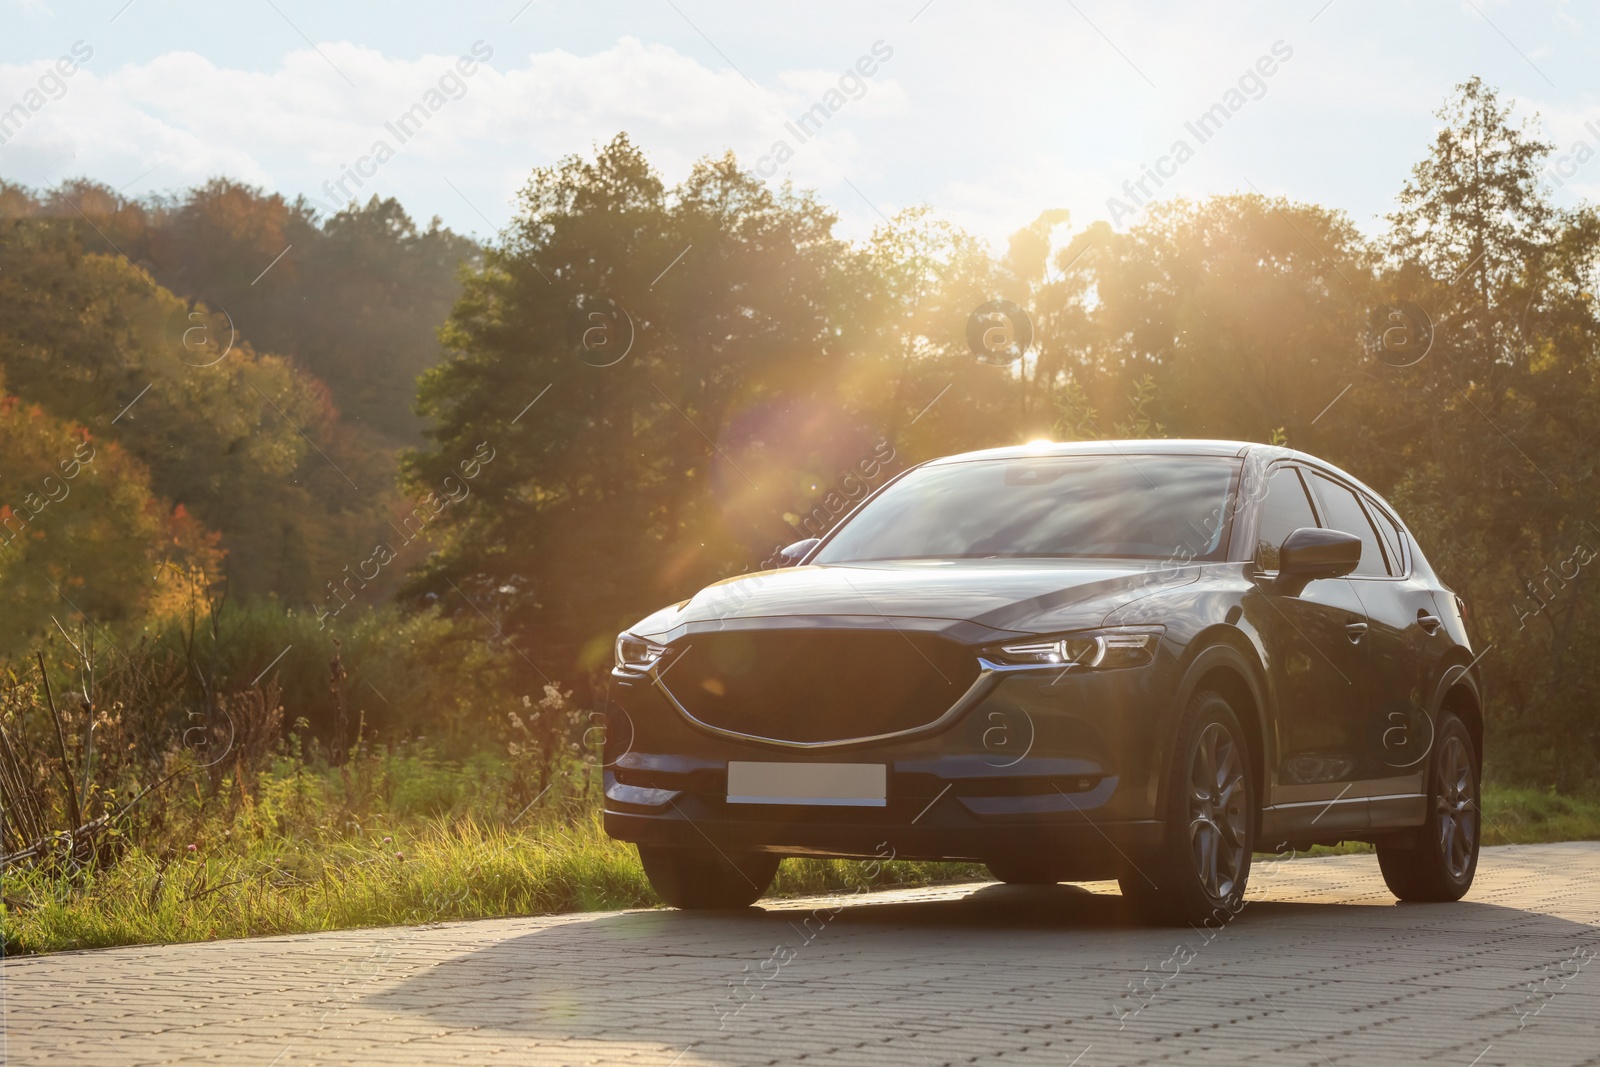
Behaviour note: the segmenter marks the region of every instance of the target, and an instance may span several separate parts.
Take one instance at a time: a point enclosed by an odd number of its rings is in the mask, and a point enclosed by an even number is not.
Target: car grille
[[[662,672],[662,684],[693,718],[708,726],[758,738],[804,743],[836,741],[907,731],[935,721],[964,695],[978,676],[979,664],[971,649],[934,635],[890,630],[780,629],[691,635],[674,643],[674,653]]]

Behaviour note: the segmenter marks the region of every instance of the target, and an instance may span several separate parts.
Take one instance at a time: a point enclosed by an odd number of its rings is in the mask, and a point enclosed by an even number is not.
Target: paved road
[[[968,885],[785,902],[736,914],[704,915],[645,910],[14,958],[3,965],[7,1064],[338,1063],[675,1064],[870,1063],[876,1066],[1030,1062],[1087,1067],[1132,1063],[1269,1064],[1600,1064],[1600,917],[1600,843],[1487,849],[1473,894],[1458,905],[1395,905],[1368,855],[1259,864],[1250,899],[1237,921],[1222,932],[1139,929],[1131,924],[1112,885],[1040,889]]]

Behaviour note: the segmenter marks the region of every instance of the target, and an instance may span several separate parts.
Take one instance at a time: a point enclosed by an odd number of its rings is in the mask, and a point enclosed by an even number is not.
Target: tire
[[[1445,711],[1440,717],[1434,749],[1429,759],[1427,823],[1408,834],[1376,844],[1379,866],[1389,890],[1401,901],[1452,902],[1462,898],[1473,883],[1481,840],[1480,787],[1477,756],[1468,728],[1453,714]]]
[[[1256,784],[1246,737],[1229,702],[1217,692],[1201,690],[1193,696],[1181,722],[1167,782],[1163,842],[1155,854],[1147,854],[1118,878],[1123,893],[1143,921],[1160,925],[1200,925],[1208,921],[1225,923],[1242,908],[1254,846]]]
[[[986,866],[993,877],[1003,883],[1019,885],[1055,885],[1061,880],[1049,865],[1036,859],[1012,857],[1002,860],[987,861]]]
[[[744,908],[754,903],[770,887],[781,857],[760,853],[725,853],[703,849],[659,847],[640,844],[638,849],[643,867],[653,889],[666,904],[679,909],[694,910]]]

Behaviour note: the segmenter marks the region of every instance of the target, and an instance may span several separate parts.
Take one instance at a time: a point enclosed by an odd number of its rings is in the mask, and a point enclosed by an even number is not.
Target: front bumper
[[[670,818],[620,813],[607,808],[604,828],[615,838],[648,846],[706,849],[708,841],[724,852],[768,852],[786,856],[881,859],[989,861],[1047,856],[1059,881],[1107,880],[1138,863],[1132,857],[1153,851],[1161,839],[1162,823],[1150,821],[1101,824],[957,825],[947,818],[931,824],[897,821],[787,821],[780,825],[696,818],[675,808]]]
[[[686,717],[647,676],[614,672],[608,699],[604,821],[609,835],[639,844],[836,857],[882,857],[885,844],[901,859],[982,861],[1044,856],[1068,878],[1108,877],[1159,842],[1162,826],[1154,814],[1162,731],[1170,728],[1173,663],[1164,649],[1147,667],[1066,675],[1049,670],[1005,674],[936,732],[819,749],[801,749],[717,735]],[[883,807],[733,804],[726,800],[728,761],[883,763],[887,769],[887,799]]]

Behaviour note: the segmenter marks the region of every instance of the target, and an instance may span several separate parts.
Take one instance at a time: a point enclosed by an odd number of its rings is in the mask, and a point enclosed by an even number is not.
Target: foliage
[[[86,429],[47,415],[37,405],[23,405],[14,397],[0,397],[0,584],[0,653],[18,652],[56,616],[79,610],[108,621],[140,617],[151,598],[163,545],[161,508],[151,494],[147,470],[115,443],[94,442]]]
[[[495,722],[524,699],[511,687],[510,664],[514,657],[476,618],[445,618],[437,609],[405,612],[391,604],[363,606],[323,627],[312,614],[265,602],[223,606],[214,616],[206,605],[148,628],[144,636],[151,649],[192,656],[202,663],[212,688],[245,687],[255,679],[278,679],[291,722],[304,719],[303,732],[327,745],[353,744],[359,728],[362,738],[384,744],[425,737],[454,750],[470,749],[486,724]],[[335,726],[343,707],[344,730]]]
[[[33,853],[75,866],[115,864],[127,841],[148,842],[169,827],[169,793],[192,789],[201,801],[244,803],[245,791],[274,757],[290,751],[342,764],[350,752],[370,751],[375,742],[396,753],[408,742],[426,743],[429,751],[479,752],[486,741],[477,720],[497,706],[510,710],[515,699],[506,693],[506,655],[464,624],[429,612],[403,616],[391,605],[348,620],[341,637],[319,632],[308,617],[263,604],[239,610],[218,602],[191,602],[187,613],[157,620],[136,643],[123,647],[101,626],[63,627],[41,644],[33,661],[17,660],[0,683],[0,854]],[[533,714],[537,744],[512,745],[512,756],[544,766],[570,757],[584,737],[579,716],[554,689]],[[401,814],[442,812],[439,784],[421,773],[408,779],[412,793],[393,802]],[[359,775],[346,779],[351,789],[369,789]],[[331,659],[317,670],[319,645]],[[311,667],[290,657],[297,646]]]
[[[193,659],[141,645],[132,655],[105,640],[100,629],[83,625],[42,644],[31,663],[18,663],[4,676],[0,696],[0,792],[5,818],[0,820],[0,852],[48,865],[89,868],[113,864],[129,840],[160,833],[166,822],[166,785],[183,780],[214,797],[228,769],[239,775],[255,774],[282,742],[282,711],[275,685],[219,691],[208,688],[205,668]]]
[[[72,233],[82,249],[127,258],[163,288],[187,298],[185,313],[198,302],[233,321],[260,348],[288,358],[327,385],[333,402],[349,419],[393,442],[416,440],[420,424],[410,410],[417,376],[438,359],[436,331],[460,291],[457,268],[477,257],[477,245],[441,226],[437,218],[421,230],[396,200],[372,198],[323,217],[304,199],[292,203],[235,180],[218,178],[173,196],[130,201],[104,185],[78,179],[38,194],[0,183],[0,218],[26,219]]]
[[[1600,329],[1594,293],[1600,252],[1600,221],[1591,207],[1559,212],[1547,200],[1537,166],[1551,146],[1511,119],[1491,90],[1473,78],[1439,114],[1447,124],[1403,191],[1389,242],[1385,286],[1393,300],[1411,301],[1432,319],[1432,348],[1420,363],[1378,376],[1353,407],[1371,428],[1371,443],[1360,451],[1373,478],[1417,524],[1432,559],[1467,600],[1491,693],[1489,752],[1506,779],[1576,789],[1600,773],[1600,728],[1593,711],[1600,665],[1578,652],[1600,636],[1595,582],[1584,566],[1600,547],[1595,521],[1593,448],[1600,423],[1600,382],[1596,343]]]
[[[417,433],[410,407],[416,375],[438,356],[434,332],[459,289],[454,272],[475,247],[436,225],[422,234],[393,201],[354,205],[319,225],[310,209],[219,179],[174,200],[128,201],[93,183],[72,182],[40,195],[0,182],[0,362],[8,390],[53,417],[90,426],[98,438],[117,441],[146,467],[154,494],[220,536],[223,565],[233,594],[307,604],[347,564],[366,556],[397,501],[393,481],[395,451]],[[385,590],[399,578],[398,570],[382,578]],[[291,245],[294,252],[265,270]]]
[[[588,646],[604,648],[644,595],[659,595],[666,585],[707,579],[753,554],[759,559],[796,536],[781,516],[792,499],[781,486],[799,475],[781,457],[797,432],[790,415],[815,411],[811,398],[832,375],[839,347],[828,331],[834,265],[844,248],[828,235],[833,217],[809,197],[771,191],[728,158],[702,161],[680,187],[668,192],[627,138],[618,137],[592,163],[574,158],[536,172],[521,197],[522,214],[474,273],[442,336],[454,355],[423,377],[420,406],[432,420],[430,449],[408,456],[404,470],[413,493],[437,487],[485,440],[497,454],[478,492],[447,517],[454,534],[412,583],[415,595],[433,592],[465,610],[448,581],[496,620],[568,664]],[[569,343],[571,319],[608,311],[614,301],[630,316],[634,341],[628,358],[609,368],[584,363]],[[700,429],[714,430],[718,443],[709,449]],[[550,399],[524,412],[549,387]],[[762,469],[760,482],[741,472]]]

